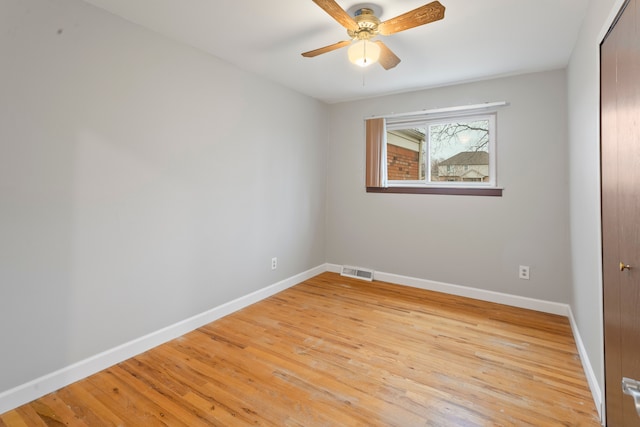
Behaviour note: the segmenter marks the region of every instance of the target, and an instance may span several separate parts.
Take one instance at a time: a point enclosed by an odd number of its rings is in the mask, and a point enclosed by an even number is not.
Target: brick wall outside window
[[[389,144],[387,146],[387,172],[389,180],[419,180],[419,153],[405,148]]]

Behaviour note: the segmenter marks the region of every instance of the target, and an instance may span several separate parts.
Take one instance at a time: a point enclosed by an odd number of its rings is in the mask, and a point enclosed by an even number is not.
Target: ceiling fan
[[[357,9],[352,17],[333,0],[312,0],[345,28],[351,40],[346,40],[301,54],[305,57],[314,57],[349,45],[349,59],[354,63],[361,66],[366,66],[379,61],[383,68],[388,70],[398,65],[401,60],[380,40],[370,40],[379,35],[389,35],[439,20],[444,18],[445,7],[437,1],[431,2],[399,16],[382,22],[376,16],[372,6],[363,6]]]

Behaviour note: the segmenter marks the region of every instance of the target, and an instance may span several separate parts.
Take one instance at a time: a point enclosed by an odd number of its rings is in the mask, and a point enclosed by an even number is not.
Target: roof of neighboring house
[[[453,165],[489,165],[489,153],[485,151],[472,151],[470,152],[461,152],[439,163],[440,166]]]

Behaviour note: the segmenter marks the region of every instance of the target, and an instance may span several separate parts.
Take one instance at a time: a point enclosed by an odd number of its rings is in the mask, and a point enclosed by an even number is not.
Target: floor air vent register
[[[372,281],[373,279],[374,271],[372,270],[362,268],[358,267],[346,266],[342,266],[341,273],[342,276],[350,277],[368,281]]]

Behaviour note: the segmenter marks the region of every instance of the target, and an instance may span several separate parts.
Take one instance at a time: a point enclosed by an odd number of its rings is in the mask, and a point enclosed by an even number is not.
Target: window
[[[462,113],[439,115],[420,114],[367,120],[367,192],[390,192],[456,194],[501,195],[503,190],[497,188],[496,169],[496,112],[475,114],[469,111]],[[372,158],[369,154],[372,144],[379,144],[376,159]],[[372,132],[377,132],[377,141],[371,141]],[[375,182],[368,179],[374,174],[377,178]]]
[[[494,137],[495,131],[495,114],[437,119],[395,123],[391,120],[386,121],[387,185],[391,187],[409,185],[432,186],[452,185],[465,186],[495,186],[495,163],[493,153],[495,149]]]

